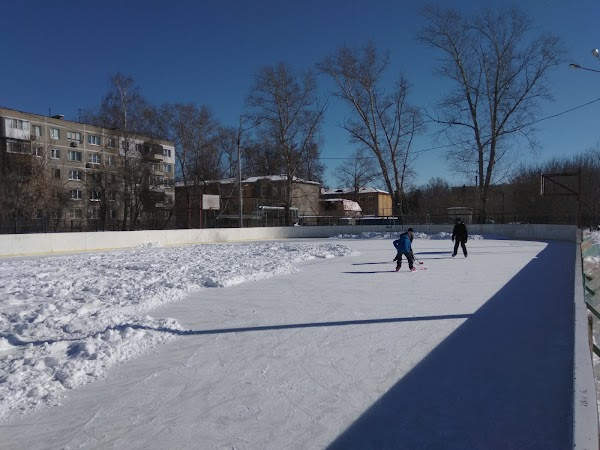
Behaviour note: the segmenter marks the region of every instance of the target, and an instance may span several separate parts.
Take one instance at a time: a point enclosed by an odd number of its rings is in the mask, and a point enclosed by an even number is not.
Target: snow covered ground
[[[598,310],[600,307],[600,276],[600,232],[584,233],[584,242],[582,246],[583,254],[583,269],[586,276],[586,285],[593,291],[585,290],[586,301]],[[596,383],[597,407],[600,415],[600,358],[593,353],[594,372]],[[600,321],[597,317],[593,316],[593,334],[594,344],[600,346]]]
[[[469,239],[469,258],[450,258],[450,235],[427,236],[418,233],[414,243],[416,256],[428,270],[410,274],[405,266],[396,274],[391,240],[398,235],[341,236],[336,239],[203,245],[171,248],[151,246],[137,250],[0,260],[0,448],[230,448],[243,449],[338,448],[564,448],[570,438],[570,407],[572,384],[572,270],[564,271],[565,263],[574,253],[573,245],[565,242],[527,242],[474,238]]]
[[[352,254],[351,249],[335,244],[315,245],[290,244],[274,242],[243,245],[203,245],[174,248],[145,248],[137,250],[18,260],[0,262],[0,358],[0,420],[16,411],[28,412],[41,405],[56,405],[65,391],[104,376],[109,367],[129,359],[172,338],[173,334],[161,332],[162,329],[181,330],[181,326],[173,319],[156,319],[146,313],[164,303],[182,300],[189,292],[208,287],[223,287],[293,272],[295,263],[312,258],[326,258]]]

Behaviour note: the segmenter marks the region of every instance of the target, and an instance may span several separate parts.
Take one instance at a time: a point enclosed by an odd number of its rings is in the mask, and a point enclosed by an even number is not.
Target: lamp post
[[[237,147],[238,167],[239,201],[239,227],[243,229],[243,195],[242,186],[241,163],[241,139],[242,127],[241,129],[242,123],[242,119],[240,116],[240,124],[238,132],[237,141]]]
[[[237,146],[238,168],[238,180],[239,202],[239,227],[242,228],[243,226],[243,196],[242,183],[241,160],[241,137],[243,132],[250,130],[260,125],[260,121],[255,121],[252,125],[246,128],[242,127],[244,116],[240,116],[239,123],[238,133],[237,138]]]
[[[569,67],[575,69],[579,69],[600,73],[600,70],[585,67],[575,63],[571,63],[570,62]],[[596,48],[591,51],[592,56],[600,60],[600,50]]]
[[[571,64],[570,62],[569,67],[575,69],[580,69],[584,70],[589,71],[600,73],[600,70],[593,69],[582,66],[578,64],[572,63]]]

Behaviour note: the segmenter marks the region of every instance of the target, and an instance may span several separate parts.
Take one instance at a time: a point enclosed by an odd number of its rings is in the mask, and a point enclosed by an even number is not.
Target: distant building
[[[472,217],[473,219],[473,208],[465,207],[447,207],[448,216],[450,223],[455,223],[457,219],[461,219],[465,224],[469,224],[473,222]]]
[[[323,189],[321,192],[321,197],[323,200],[336,198],[340,198],[354,201],[358,203],[362,211],[362,216],[383,217],[392,216],[392,197],[388,192],[370,187],[365,187],[356,192],[352,189],[348,188],[340,189]]]
[[[356,218],[362,216],[362,210],[359,204],[352,200],[337,198],[321,199],[321,207],[322,215],[328,217],[335,217]]]
[[[127,228],[163,228],[169,220],[174,198],[173,180],[174,176],[175,148],[172,142],[66,120],[60,115],[49,117],[0,107],[0,231],[5,232],[83,231],[121,229],[127,213]]]
[[[202,227],[238,227],[240,222],[240,188],[238,178],[228,179],[207,181],[186,187],[183,183],[176,183],[176,212],[178,228],[200,228],[200,206],[199,202],[202,194],[220,195],[220,212],[202,212],[206,216],[202,221]],[[288,185],[286,176],[276,175],[251,177],[243,179],[241,184],[242,204],[241,214],[244,226],[285,226],[285,208]],[[320,208],[319,203],[320,183],[301,179],[294,178],[292,184],[290,215],[292,224],[296,224],[306,216],[318,216]]]

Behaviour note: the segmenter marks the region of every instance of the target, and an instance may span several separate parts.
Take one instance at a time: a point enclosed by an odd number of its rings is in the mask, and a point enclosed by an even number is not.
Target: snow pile
[[[402,232],[362,232],[358,234],[347,234],[337,235],[332,238],[337,239],[397,239]],[[422,232],[414,232],[414,239],[446,240],[451,240],[452,233],[444,232],[429,235],[429,234]],[[484,239],[484,236],[480,235],[470,235],[469,240],[479,240]]]
[[[397,238],[393,236],[396,236],[400,234],[395,232],[394,233],[390,232],[363,232],[356,234],[357,233],[351,234],[342,234],[330,237],[333,239],[388,239]]]
[[[171,319],[155,319],[145,313],[164,303],[178,301],[194,290],[211,287],[225,287],[251,280],[257,280],[294,271],[294,263],[315,258],[327,258],[353,255],[354,251],[344,246],[334,244],[270,243],[230,245],[211,244],[173,248],[157,248],[153,246],[127,251],[2,261],[0,267],[0,420],[17,411],[28,412],[41,405],[57,405],[66,390],[104,376],[109,367],[132,358],[182,333],[180,325]]]

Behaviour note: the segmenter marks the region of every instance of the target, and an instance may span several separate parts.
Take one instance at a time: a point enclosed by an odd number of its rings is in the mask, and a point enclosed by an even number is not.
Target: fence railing
[[[123,221],[114,219],[104,221],[96,219],[66,219],[32,218],[0,218],[0,234],[24,234],[78,232],[105,231],[118,231],[123,230]],[[321,215],[307,216],[300,216],[297,224],[303,226],[360,225],[450,225],[454,224],[454,219],[446,214],[442,215],[422,214],[408,214],[398,217],[391,216],[371,217],[345,217]],[[230,220],[217,220],[213,217],[207,217],[202,221],[190,221],[185,217],[173,214],[169,219],[141,219],[128,223],[127,230],[160,230],[212,228],[234,228],[239,227],[239,220],[236,216]],[[583,228],[594,228],[598,225],[593,221],[594,217],[558,214],[531,215],[508,213],[501,214],[488,214],[484,223],[489,224],[531,224],[578,225]],[[250,219],[244,216],[243,227],[276,227],[284,225],[284,221],[280,218],[265,220]],[[461,217],[465,223],[471,224],[479,223],[475,217]]]

